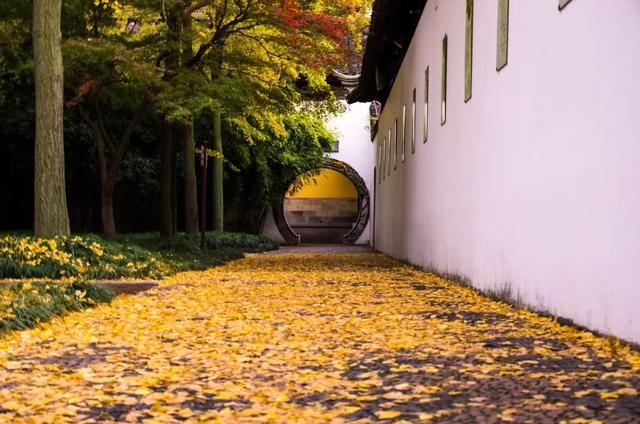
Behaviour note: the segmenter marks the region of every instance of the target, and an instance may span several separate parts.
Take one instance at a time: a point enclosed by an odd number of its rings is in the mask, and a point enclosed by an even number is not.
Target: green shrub
[[[255,235],[240,233],[231,233],[211,232],[206,235],[207,247],[210,249],[222,249],[224,248],[239,249],[249,252],[255,252],[275,250],[279,248],[279,243],[267,237],[260,235]]]
[[[149,251],[161,261],[168,263],[174,272],[204,269],[225,263],[230,260],[242,258],[244,252],[259,252],[277,249],[280,244],[266,237],[247,234],[210,232],[206,234],[207,252],[200,251],[200,235],[180,233],[168,238],[162,238],[156,233],[131,234],[120,237],[117,241],[130,245],[134,245]]]
[[[134,234],[122,236],[117,240],[129,244],[134,244],[153,252],[176,251],[194,254],[200,254],[200,234],[187,234],[181,233],[169,238],[162,238],[156,233],[145,233],[143,234]],[[247,252],[256,252],[274,250],[279,247],[279,243],[265,236],[240,233],[216,232],[208,232],[206,235],[207,248],[212,250],[231,249],[235,249]]]

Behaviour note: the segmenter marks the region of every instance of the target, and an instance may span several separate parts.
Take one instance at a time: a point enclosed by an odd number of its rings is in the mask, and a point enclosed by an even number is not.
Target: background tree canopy
[[[212,111],[221,112],[224,161],[225,226],[231,230],[258,232],[270,202],[284,191],[283,183],[321,165],[334,140],[322,123],[329,114],[339,112],[340,105],[325,79],[332,67],[345,67],[366,26],[370,0],[320,0],[212,0],[199,2],[187,0],[65,0],[63,7],[63,47],[65,70],[65,143],[67,166],[67,190],[72,230],[79,232],[103,230],[105,221],[104,204],[111,197],[115,227],[124,232],[157,230],[163,189],[172,200],[173,218],[176,228],[183,228],[186,192],[199,167],[193,168],[194,151],[188,146],[212,145],[213,135]],[[0,204],[12,206],[0,208],[0,229],[29,229],[32,224],[33,145],[34,111],[30,0],[0,3],[0,178],[13,183],[0,186]],[[161,177],[167,159],[174,174]],[[185,128],[193,128],[194,141],[190,141]],[[170,145],[169,156],[160,153]]]

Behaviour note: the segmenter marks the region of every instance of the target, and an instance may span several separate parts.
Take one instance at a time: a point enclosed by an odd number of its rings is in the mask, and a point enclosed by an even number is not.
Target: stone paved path
[[[576,422],[640,423],[640,355],[590,334],[559,325],[550,320],[488,300],[472,291],[372,253],[332,254],[288,254],[258,255],[204,272],[185,273],[160,283],[160,287],[140,295],[118,298],[113,304],[58,319],[38,329],[0,339],[0,422],[301,422]]]

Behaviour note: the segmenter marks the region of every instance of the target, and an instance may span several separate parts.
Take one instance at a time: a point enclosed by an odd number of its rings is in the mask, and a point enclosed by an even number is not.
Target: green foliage
[[[15,2],[0,2],[0,101],[4,100],[5,95],[12,94],[11,86],[22,81],[32,79],[33,67],[31,40],[31,21],[30,17],[31,9],[31,2],[17,1]]]
[[[124,236],[115,241],[108,241],[94,235],[66,237],[58,237],[54,239],[39,239],[25,236],[7,235],[0,237],[0,278],[38,278],[84,280],[94,280],[124,278],[160,278],[178,272],[193,269],[200,269],[221,264],[228,260],[242,257],[242,252],[255,252],[276,249],[279,244],[265,237],[244,234],[222,233],[209,233],[206,238],[210,251],[203,254],[199,249],[199,238],[195,235],[187,235],[181,234],[169,239],[160,238],[158,234],[141,234]]]
[[[69,105],[74,106],[87,96],[100,96],[100,100],[111,108],[116,109],[134,110],[142,96],[149,92],[156,77],[157,73],[148,51],[148,45],[144,44],[137,47],[112,41],[108,38],[90,39],[78,39],[67,40],[63,46],[63,50],[65,65],[65,81],[68,87],[75,89],[75,98],[70,101]]]
[[[129,234],[119,237],[117,241],[124,244],[138,246],[150,252],[170,267],[172,272],[200,269],[204,269],[222,264],[230,260],[242,258],[244,252],[260,252],[274,250],[279,247],[279,243],[264,236],[226,232],[208,232],[206,236],[207,252],[200,251],[200,235],[179,233],[171,237],[161,237],[156,233]]]
[[[172,237],[161,237],[156,233],[144,233],[140,234],[130,234],[119,237],[117,241],[124,244],[135,245],[154,253],[173,252],[183,252],[191,254],[200,254],[200,235],[180,233]],[[274,250],[280,246],[276,241],[264,236],[239,233],[223,232],[208,232],[206,235],[207,247],[214,250],[235,249],[247,252],[256,252]]]
[[[279,245],[277,242],[267,237],[260,235],[253,235],[242,233],[213,232],[207,234],[207,245],[209,249],[236,249],[248,252],[257,252],[274,250],[278,249]]]
[[[248,120],[248,126],[243,127],[237,120],[229,119],[224,124],[224,147],[226,160],[238,169],[234,171],[228,165],[225,180],[226,203],[232,212],[226,218],[227,226],[237,231],[257,233],[270,205],[279,200],[289,187],[298,177],[323,166],[326,160],[326,153],[336,141],[334,137],[325,127],[320,113],[310,107],[282,117],[271,123],[266,123],[256,120]],[[253,142],[247,142],[245,137],[248,130],[251,134]]]
[[[326,159],[325,152],[329,151],[335,140],[334,136],[325,128],[322,119],[318,116],[307,111],[289,114],[277,123],[283,127],[281,134],[275,127],[257,123],[249,127],[254,143],[242,143],[243,139],[246,135],[247,128],[243,128],[234,120],[229,120],[226,127],[225,150],[230,161],[244,171],[255,166],[258,181],[264,189],[263,201],[269,203],[277,199],[287,190],[288,186],[296,180],[298,176],[323,166]]]
[[[69,283],[57,282],[21,282],[17,283],[0,283],[0,334],[13,330],[20,330],[34,327],[41,323],[49,320],[55,316],[88,308],[100,303],[108,303],[113,299],[114,295],[112,291],[102,286],[78,282]]]
[[[130,246],[109,242],[98,237],[90,236],[57,237],[53,239],[44,239],[29,237],[6,236],[0,237],[0,278],[43,278],[104,279],[124,277],[134,277],[157,276],[163,273],[164,265],[146,251],[136,246]]]
[[[326,81],[327,70],[342,61],[340,31],[345,24],[360,39],[364,0],[271,2],[266,0],[247,2],[164,0],[64,0],[63,5],[63,48],[65,64],[65,152],[67,156],[67,189],[75,194],[68,201],[75,231],[95,231],[98,214],[90,212],[98,206],[100,164],[93,159],[99,157],[95,128],[90,126],[87,119],[103,129],[106,168],[120,155],[117,147],[126,144],[123,162],[116,163],[117,191],[114,201],[120,227],[132,231],[154,230],[153,212],[126,212],[127,199],[141,195],[152,205],[158,191],[160,117],[166,115],[170,120],[181,121],[192,114],[196,120],[197,145],[211,139],[211,108],[221,108],[224,117],[225,191],[235,198],[234,208],[227,208],[252,226],[229,227],[257,233],[266,207],[296,176],[319,166],[333,138],[321,124],[326,116],[340,108]],[[26,227],[29,221],[14,218],[31,214],[28,196],[13,200],[31,187],[33,144],[33,92],[31,30],[31,0],[0,1],[0,157],[11,158],[1,163],[5,176],[18,176],[22,188],[3,187],[0,199],[13,199],[12,211],[0,211],[0,220],[13,222],[4,228]],[[205,5],[192,15],[194,28],[190,37],[181,25],[173,29],[161,15],[174,13],[180,7]],[[131,145],[122,142],[133,117],[148,97],[153,109],[133,127]],[[134,16],[139,20],[140,32],[126,32],[127,19]],[[230,26],[240,7],[252,4],[245,15]],[[205,46],[209,50],[192,64],[189,59],[189,46],[192,58]],[[169,36],[178,34],[182,37],[176,45]]]

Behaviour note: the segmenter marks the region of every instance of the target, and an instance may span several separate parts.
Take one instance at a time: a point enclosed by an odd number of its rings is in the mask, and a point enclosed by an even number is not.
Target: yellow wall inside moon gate
[[[292,198],[357,198],[358,194],[356,189],[352,182],[344,175],[336,171],[328,169],[321,169],[319,175],[314,177],[315,181],[309,182],[293,195],[287,195],[287,197]]]

